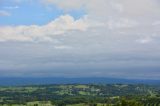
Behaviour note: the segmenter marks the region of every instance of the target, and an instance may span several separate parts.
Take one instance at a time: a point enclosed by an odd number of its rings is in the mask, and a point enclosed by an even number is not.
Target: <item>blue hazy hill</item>
[[[0,78],[0,86],[6,86],[23,85],[30,85],[47,84],[77,84],[75,83],[80,84],[88,84],[92,83],[97,84],[112,84],[116,83],[127,84],[160,84],[160,80],[146,80],[130,79],[126,79],[110,78],[10,78],[2,77],[4,78]]]

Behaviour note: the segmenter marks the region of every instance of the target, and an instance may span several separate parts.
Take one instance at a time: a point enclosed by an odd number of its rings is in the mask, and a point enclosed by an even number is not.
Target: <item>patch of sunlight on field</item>
[[[19,104],[15,104],[9,105],[5,104],[2,106],[27,106],[25,105]],[[1,106],[1,105],[0,104],[0,106]]]
[[[78,104],[66,105],[69,106],[89,106],[86,104],[81,103],[83,104]]]
[[[85,89],[90,87],[86,85],[85,85],[76,85],[75,88],[82,88]]]
[[[27,106],[35,106],[33,105],[38,104],[38,106],[54,106],[50,103],[52,102],[47,101],[49,102],[40,101],[37,101],[33,102],[29,102],[28,101]]]
[[[78,104],[66,105],[69,106],[89,106],[89,104],[80,103],[82,104]],[[111,106],[113,105],[109,105],[98,103],[97,103],[97,106]]]
[[[79,91],[79,94],[82,95],[89,95],[90,93],[89,92]]]

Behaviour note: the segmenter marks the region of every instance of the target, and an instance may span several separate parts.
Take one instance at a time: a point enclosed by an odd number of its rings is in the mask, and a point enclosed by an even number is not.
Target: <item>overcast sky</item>
[[[0,0],[0,76],[3,77],[7,76],[12,77],[104,77],[127,78],[150,79],[160,79],[160,4],[159,0]]]

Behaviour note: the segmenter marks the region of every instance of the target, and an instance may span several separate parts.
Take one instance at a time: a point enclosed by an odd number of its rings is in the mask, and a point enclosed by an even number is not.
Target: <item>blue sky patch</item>
[[[13,3],[11,1],[7,3],[6,2],[1,5],[0,4],[0,8],[1,12],[2,10],[11,15],[7,16],[0,16],[0,25],[36,25],[43,25],[48,23],[56,18],[57,18],[62,15],[68,14],[72,16],[76,19],[78,19],[83,16],[85,15],[85,11],[83,9],[68,11],[70,12],[65,12],[61,9],[60,9],[55,6],[46,6],[46,7],[42,4],[36,1],[31,3],[30,2],[20,3],[18,5]]]

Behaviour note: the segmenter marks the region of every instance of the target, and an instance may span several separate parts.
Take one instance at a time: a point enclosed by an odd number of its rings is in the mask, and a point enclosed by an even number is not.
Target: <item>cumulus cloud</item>
[[[65,11],[71,11],[75,9],[79,9],[81,8],[85,9],[86,12],[89,18],[90,19],[95,20],[99,22],[104,23],[105,25],[103,29],[107,30],[111,30],[115,33],[118,29],[120,33],[128,33],[128,35],[132,34],[143,33],[140,35],[144,35],[147,33],[151,33],[144,36],[142,36],[145,40],[146,36],[152,36],[152,34],[153,30],[157,29],[160,27],[158,23],[160,22],[156,21],[155,23],[155,20],[159,20],[160,16],[160,5],[158,1],[156,0],[131,0],[120,0],[122,1],[116,0],[61,0],[63,1],[57,0],[42,0],[43,3],[49,5],[51,5],[52,4],[57,6]],[[153,28],[152,25],[157,25],[156,28]],[[160,32],[156,30],[156,32],[158,32],[159,33]],[[125,27],[125,32],[124,30]],[[126,36],[129,37],[131,36]]]
[[[52,21],[45,25],[41,26],[35,25],[27,26],[21,25],[23,26],[4,26],[0,27],[0,41],[9,41],[7,40],[14,41],[35,41],[33,40],[40,41],[48,41],[52,40],[52,38],[56,35],[62,35],[70,31],[86,31],[88,28],[93,27],[94,21],[93,23],[89,23],[89,22],[86,15],[83,18],[76,20],[71,16],[69,15],[63,15],[65,16],[60,16],[60,17]]]

